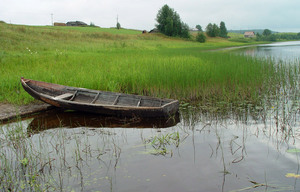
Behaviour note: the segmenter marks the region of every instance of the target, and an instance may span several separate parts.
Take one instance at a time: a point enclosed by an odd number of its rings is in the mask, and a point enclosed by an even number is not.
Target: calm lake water
[[[241,110],[243,113],[212,114],[200,112],[197,108],[190,106],[180,107],[180,115],[167,119],[118,119],[111,117],[102,117],[71,112],[50,111],[19,122],[4,125],[0,127],[0,140],[2,144],[0,151],[0,159],[7,159],[6,168],[14,169],[12,178],[17,177],[20,185],[19,190],[28,191],[34,191],[22,182],[22,177],[26,184],[29,180],[25,175],[39,175],[41,179],[33,182],[41,184],[37,187],[51,191],[120,191],[124,192],[145,191],[183,192],[255,191],[300,191],[300,140],[300,101],[289,101],[284,95],[281,100],[273,101],[271,109],[258,108]],[[290,45],[283,43],[254,47],[245,49],[245,53],[257,56],[269,56],[277,59],[296,58],[300,55],[300,42],[291,42]],[[10,141],[16,131],[27,138],[18,143]],[[2,173],[5,178],[9,177],[8,173]],[[2,161],[0,166],[6,166]]]
[[[237,51],[247,54],[245,55],[249,55],[257,57],[269,57],[273,58],[277,61],[281,61],[286,62],[298,60],[299,63],[300,55],[300,41],[294,41],[290,42],[279,42],[270,44],[266,44],[252,47],[244,48]]]

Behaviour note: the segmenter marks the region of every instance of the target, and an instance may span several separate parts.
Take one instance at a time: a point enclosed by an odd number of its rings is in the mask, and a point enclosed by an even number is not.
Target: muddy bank
[[[16,118],[17,116],[21,116],[21,117],[35,113],[47,110],[53,107],[50,105],[38,102],[39,103],[31,103],[33,104],[19,106],[11,104],[4,103],[0,103],[0,123],[3,122]]]

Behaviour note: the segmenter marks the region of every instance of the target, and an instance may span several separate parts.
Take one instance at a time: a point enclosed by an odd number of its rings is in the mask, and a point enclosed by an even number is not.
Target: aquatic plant
[[[184,138],[181,138],[179,132],[171,132],[173,133],[162,134],[152,137],[149,139],[145,140],[145,144],[150,144],[153,148],[155,150],[150,150],[150,153],[156,155],[161,155],[166,156],[164,155],[170,154],[171,157],[173,153],[174,152],[170,149],[168,148],[172,145],[174,145],[177,149]]]

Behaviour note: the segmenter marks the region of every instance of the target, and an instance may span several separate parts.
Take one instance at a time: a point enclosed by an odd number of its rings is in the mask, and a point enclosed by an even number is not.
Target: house
[[[83,22],[79,21],[69,21],[71,22],[67,22],[66,25],[69,26],[87,26],[87,24]]]
[[[67,24],[63,23],[54,22],[54,26],[67,26],[65,25]]]
[[[247,38],[255,37],[255,32],[251,31],[247,31],[244,33],[244,37]]]
[[[191,28],[190,31],[192,32],[199,31],[197,28]]]

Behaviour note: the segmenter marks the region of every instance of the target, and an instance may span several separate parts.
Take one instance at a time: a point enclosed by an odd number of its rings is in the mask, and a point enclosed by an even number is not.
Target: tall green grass
[[[216,102],[221,101],[232,102],[243,101],[257,102],[263,92],[269,88],[267,82],[274,78],[278,72],[271,60],[263,60],[227,53],[202,51],[209,49],[215,49],[221,47],[242,45],[241,43],[231,42],[222,39],[219,44],[217,40],[202,44],[190,41],[168,38],[161,35],[147,34],[116,34],[104,32],[95,28],[39,27],[19,26],[0,24],[0,74],[0,102],[6,102],[24,104],[34,101],[21,87],[19,81],[21,76],[37,80],[73,86],[95,89],[173,98],[188,101]]]

